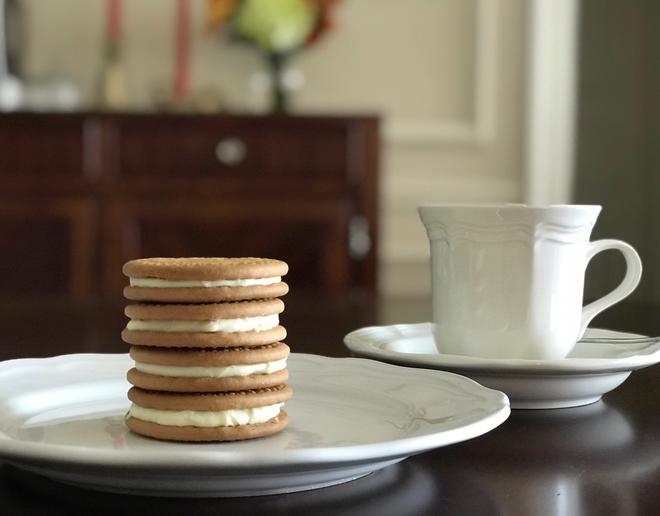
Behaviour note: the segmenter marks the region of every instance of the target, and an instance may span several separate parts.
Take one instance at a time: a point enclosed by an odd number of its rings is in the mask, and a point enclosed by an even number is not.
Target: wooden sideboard
[[[376,282],[376,255],[378,232],[377,202],[379,159],[378,119],[374,117],[262,117],[258,116],[106,113],[55,114],[15,113],[0,115],[0,292],[3,296],[44,295],[65,296],[80,300],[118,296],[125,282],[120,266],[127,260],[143,256],[268,256],[282,258],[291,264],[289,279],[293,284],[339,291],[354,286],[374,289]]]

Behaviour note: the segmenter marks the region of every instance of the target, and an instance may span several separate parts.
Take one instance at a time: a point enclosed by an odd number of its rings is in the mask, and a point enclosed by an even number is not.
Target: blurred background
[[[0,291],[9,295],[66,296],[82,301],[121,295],[121,263],[140,256],[263,255],[290,261],[292,285],[342,292],[362,288],[395,299],[429,294],[428,245],[415,206],[431,202],[596,203],[605,207],[593,236],[626,239],[639,250],[647,271],[633,301],[653,304],[660,296],[660,240],[656,237],[660,216],[660,3],[652,0],[99,0],[0,0]],[[612,287],[622,268],[617,256],[606,256],[591,267],[586,297],[596,297]]]

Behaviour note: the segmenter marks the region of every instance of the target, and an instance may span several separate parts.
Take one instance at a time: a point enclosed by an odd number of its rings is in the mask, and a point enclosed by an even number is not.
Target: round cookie
[[[178,348],[165,348],[134,346],[130,348],[129,355],[137,362],[141,362],[162,365],[211,367],[250,364],[256,364],[274,361],[287,358],[291,350],[284,342],[278,342],[271,344],[255,347],[243,348],[239,347],[229,348],[210,348],[200,349]]]
[[[123,265],[123,273],[130,278],[130,286],[125,287],[124,296],[130,300],[169,302],[209,302],[272,298],[282,296],[288,293],[288,285],[280,280],[288,271],[288,265],[280,260],[248,257],[246,258],[147,258],[130,261]]]
[[[137,365],[128,371],[127,378],[132,385],[149,390],[177,392],[215,392],[238,391],[272,387],[285,383],[289,379],[285,361],[289,353],[289,347],[282,342],[270,345],[252,348],[228,348],[201,350],[197,349],[167,348],[132,346],[129,353]],[[268,371],[269,365],[273,372],[259,372]],[[240,371],[241,367],[248,370]]]
[[[199,321],[223,319],[231,319],[263,316],[282,313],[284,309],[284,303],[279,299],[258,300],[222,303],[194,304],[132,304],[125,307],[125,315],[132,319],[155,320],[192,320]]]
[[[267,406],[277,403],[283,403],[291,398],[293,390],[287,383],[275,387],[255,390],[238,391],[222,393],[180,393],[162,392],[146,390],[135,387],[131,387],[128,392],[128,399],[140,407],[162,410],[179,411],[191,410],[196,411],[213,411],[236,410]]]
[[[280,432],[288,425],[288,414],[282,409],[278,416],[264,423],[251,425],[223,426],[206,428],[189,426],[178,427],[159,424],[138,419],[130,416],[126,418],[126,425],[134,432],[144,436],[162,440],[193,442],[213,442],[245,440],[268,436]]]
[[[269,285],[261,285],[238,287],[205,287],[201,288],[187,287],[174,288],[168,287],[161,287],[157,288],[129,286],[124,287],[123,294],[127,299],[135,301],[148,301],[182,303],[196,303],[230,301],[273,298],[284,296],[289,292],[289,286],[284,282],[279,282]]]
[[[281,407],[284,402],[291,398],[293,392],[290,386],[284,384],[273,388],[225,393],[169,393],[145,390],[133,387],[128,391],[128,397],[133,403],[125,420],[129,428],[139,434],[160,439],[184,441],[225,441],[247,439],[269,435],[281,430],[287,425],[288,417]],[[244,422],[235,424],[239,419]]]
[[[278,276],[284,276],[288,271],[288,265],[284,261],[266,258],[246,257],[187,257],[181,258],[159,257],[132,260],[125,263],[122,269],[124,275],[131,277],[147,277],[171,280],[208,280],[258,278]]]
[[[205,348],[261,346],[282,341],[286,338],[287,333],[284,327],[280,325],[270,330],[227,333],[220,332],[210,333],[188,332],[168,332],[123,330],[121,336],[124,342],[134,345],[182,348]]]
[[[246,376],[235,376],[223,378],[205,377],[168,377],[146,373],[135,368],[131,368],[127,373],[127,380],[133,385],[143,389],[167,392],[195,393],[205,393],[226,392],[275,387],[287,382],[289,377],[287,369],[282,370],[267,374],[258,374]]]

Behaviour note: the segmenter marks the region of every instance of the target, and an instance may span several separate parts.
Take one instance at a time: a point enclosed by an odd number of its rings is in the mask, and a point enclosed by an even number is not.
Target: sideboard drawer
[[[119,152],[117,168],[125,178],[133,177],[156,176],[160,178],[205,177],[240,177],[244,180],[274,176],[281,178],[285,176],[312,176],[346,178],[349,168],[347,164],[348,142],[345,126],[320,125],[312,131],[308,123],[304,126],[285,119],[263,126],[258,119],[249,117],[236,121],[229,121],[216,117],[198,118],[192,123],[185,117],[153,119],[146,117],[136,120],[124,119],[116,126]]]

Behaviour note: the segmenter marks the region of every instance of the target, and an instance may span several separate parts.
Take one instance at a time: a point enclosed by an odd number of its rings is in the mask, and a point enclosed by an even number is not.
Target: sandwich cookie
[[[151,391],[132,387],[127,394],[132,404],[126,417],[127,426],[133,431],[142,435],[159,439],[181,441],[227,441],[249,439],[273,434],[283,429],[288,421],[288,417],[281,407],[293,394],[291,387],[286,384],[271,388],[236,392],[205,394],[182,394]]]
[[[279,299],[267,299],[265,300],[207,304],[142,304],[128,305],[125,309],[125,314],[131,319],[122,333],[123,340],[129,344],[145,346],[199,348],[216,347],[239,347],[260,346],[281,341],[286,337],[286,331],[279,323],[279,315],[284,309],[284,303]]]
[[[218,392],[252,390],[272,387],[285,383],[288,379],[286,361],[290,351],[288,346],[282,342],[268,345],[248,348],[216,348],[202,349],[162,348],[143,346],[131,346],[130,355],[135,360],[135,367],[129,370],[127,374],[128,381],[133,385],[142,389],[158,391],[183,392]]]
[[[248,257],[250,258],[147,258],[130,261],[123,265],[123,273],[129,277],[130,285],[124,288],[124,296],[130,300],[187,303],[198,303],[273,298],[287,294],[289,288],[281,279],[288,271],[288,266],[285,262],[273,259]]]

